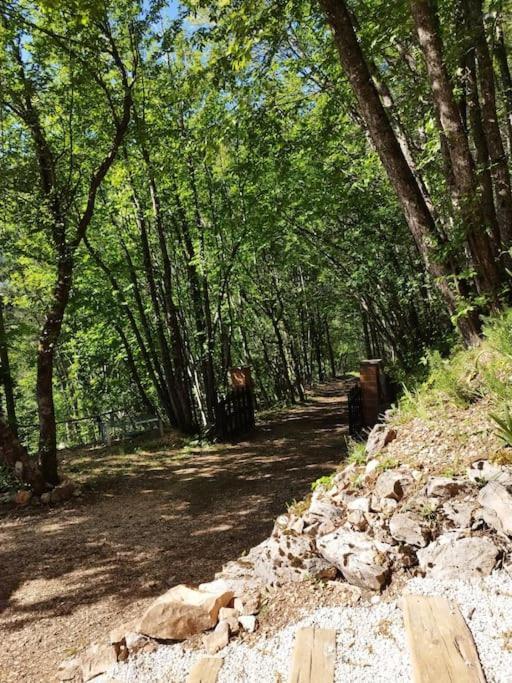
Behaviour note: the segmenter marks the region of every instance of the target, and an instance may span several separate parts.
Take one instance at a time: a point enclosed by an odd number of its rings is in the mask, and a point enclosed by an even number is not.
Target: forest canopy
[[[229,367],[251,366],[260,407],[303,400],[307,384],[354,369],[360,357],[383,357],[397,379],[412,371],[429,350],[447,351],[457,338],[467,345],[477,342],[483,319],[508,304],[512,231],[510,160],[512,149],[512,81],[509,62],[510,13],[507,1],[360,0],[198,0],[182,1],[88,0],[0,1],[0,195],[0,330],[1,406],[10,430],[38,456],[44,482],[58,483],[56,446],[80,440],[79,428],[60,423],[113,410],[152,415],[189,434],[207,430],[215,424],[216,407],[227,386]]]

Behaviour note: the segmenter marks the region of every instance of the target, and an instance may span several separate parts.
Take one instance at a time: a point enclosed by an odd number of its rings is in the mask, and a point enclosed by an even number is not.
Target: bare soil
[[[345,382],[339,381],[325,384],[309,397],[308,404],[271,416],[259,423],[256,430],[242,442],[201,447],[179,443],[174,435],[157,442],[146,441],[134,449],[121,446],[67,453],[62,456],[62,472],[83,484],[83,495],[58,508],[31,507],[24,509],[0,508],[0,679],[1,683],[53,681],[58,662],[106,636],[110,629],[138,615],[151,600],[176,583],[197,583],[210,580],[223,564],[264,539],[269,534],[276,516],[295,500],[301,500],[315,479],[329,473],[339,464],[345,454],[346,414]]]

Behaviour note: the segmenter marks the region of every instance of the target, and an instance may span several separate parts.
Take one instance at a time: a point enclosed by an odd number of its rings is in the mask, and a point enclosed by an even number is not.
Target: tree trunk
[[[482,0],[467,0],[470,31],[474,39],[478,68],[478,79],[481,102],[483,125],[487,140],[491,165],[491,174],[494,182],[496,202],[496,214],[500,228],[502,246],[506,251],[512,244],[512,195],[510,177],[507,160],[499,126],[496,105],[496,95],[494,70],[485,33],[482,11]]]
[[[350,15],[344,2],[340,0],[319,0],[334,33],[334,38],[341,62],[358,101],[360,111],[368,128],[371,138],[400,202],[411,233],[430,273],[435,279],[450,314],[455,314],[457,307],[457,291],[450,286],[448,279],[458,274],[458,269],[452,264],[441,262],[438,258],[436,246],[439,242],[436,226],[420,188],[406,160],[378,94],[353,27]],[[466,343],[473,343],[478,337],[480,326],[477,315],[469,315],[458,318],[459,329]]]
[[[47,311],[39,339],[37,358],[37,371],[36,392],[39,422],[39,464],[42,475],[45,481],[53,485],[59,484],[57,454],[55,410],[53,395],[53,372],[55,349],[61,331],[64,313],[68,302],[72,283],[73,258],[68,249],[59,256],[57,271],[57,281],[55,286],[51,303]]]
[[[29,485],[36,494],[42,493],[45,488],[44,481],[38,468],[30,459],[25,448],[20,443],[8,425],[0,418],[0,461],[23,482]]]
[[[17,436],[17,422],[13,386],[14,386],[11,373],[7,337],[4,319],[4,305],[3,298],[0,294],[0,385],[2,385],[4,390],[6,409],[7,423],[16,438]]]
[[[512,80],[502,26],[499,18],[496,25],[496,39],[494,43],[494,52],[500,71],[501,81],[503,96],[505,103],[507,119],[507,128],[509,155],[512,156]]]
[[[481,205],[476,196],[477,183],[468,140],[462,124],[460,113],[443,58],[443,51],[435,8],[433,0],[411,0],[411,8],[420,45],[423,52],[435,106],[448,147],[458,201],[457,211],[461,216],[470,253],[476,272],[480,291],[490,296],[492,304],[496,302],[499,285],[499,276],[490,242],[484,230],[485,221]]]

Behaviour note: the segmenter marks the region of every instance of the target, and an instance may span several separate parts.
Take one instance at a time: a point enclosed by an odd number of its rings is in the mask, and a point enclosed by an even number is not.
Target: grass
[[[418,418],[428,421],[435,420],[438,412],[449,406],[457,408],[465,408],[484,397],[488,397],[496,423],[500,422],[502,440],[512,447],[512,419],[509,413],[512,403],[512,308],[500,316],[490,318],[485,321],[482,341],[479,345],[469,348],[456,348],[450,357],[444,358],[437,352],[430,353],[424,358],[425,371],[421,380],[411,387],[404,387],[404,392],[392,421],[402,423]]]

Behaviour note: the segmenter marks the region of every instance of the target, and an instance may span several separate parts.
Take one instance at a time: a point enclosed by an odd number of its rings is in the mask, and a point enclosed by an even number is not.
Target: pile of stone
[[[379,591],[401,577],[425,575],[441,579],[486,576],[496,567],[509,563],[512,557],[512,467],[481,460],[470,463],[465,472],[454,476],[441,476],[428,470],[423,462],[417,465],[399,464],[386,454],[386,448],[397,436],[395,430],[383,423],[371,432],[366,447],[366,462],[350,464],[333,477],[329,485],[317,487],[309,499],[277,518],[270,537],[250,550],[246,555],[225,565],[212,582],[196,587],[176,586],[155,601],[138,621],[113,631],[109,642],[92,646],[81,658],[65,661],[60,670],[60,680],[88,680],[137,652],[155,649],[163,641],[184,640],[204,632],[203,646],[210,655],[219,652],[239,630],[252,631],[256,629],[260,598],[265,586],[312,579],[341,580],[367,591]]]
[[[328,489],[321,486],[315,490],[305,510],[298,513],[292,510],[277,519],[271,536],[244,557],[225,566],[217,578],[250,580],[273,585],[310,578],[327,579],[338,577],[355,586],[373,591],[380,591],[398,575],[429,575],[444,579],[488,575],[496,566],[510,561],[512,554],[512,467],[494,464],[487,460],[473,462],[464,474],[456,476],[437,476],[428,473],[423,466],[400,465],[386,457],[386,446],[396,438],[396,431],[383,423],[374,429],[368,439],[365,465],[350,464],[334,477]]]
[[[62,681],[88,681],[104,672],[117,662],[123,661],[140,652],[153,652],[159,644],[171,641],[182,641],[202,633],[204,647],[209,654],[214,654],[226,646],[231,636],[243,631],[252,632],[256,631],[260,599],[259,591],[246,588],[238,581],[238,589],[233,590],[228,582],[217,580],[195,588],[184,585],[176,585],[153,602],[140,618],[116,628],[110,634],[108,641],[91,645],[82,655],[65,660],[58,669],[58,678]]]
[[[56,505],[64,502],[73,497],[79,497],[81,494],[81,490],[75,483],[68,479],[66,479],[56,486],[49,490],[37,495],[30,489],[21,489],[11,492],[0,494],[0,503],[12,503],[20,507],[24,507],[30,504],[35,505],[43,504],[44,505]]]

